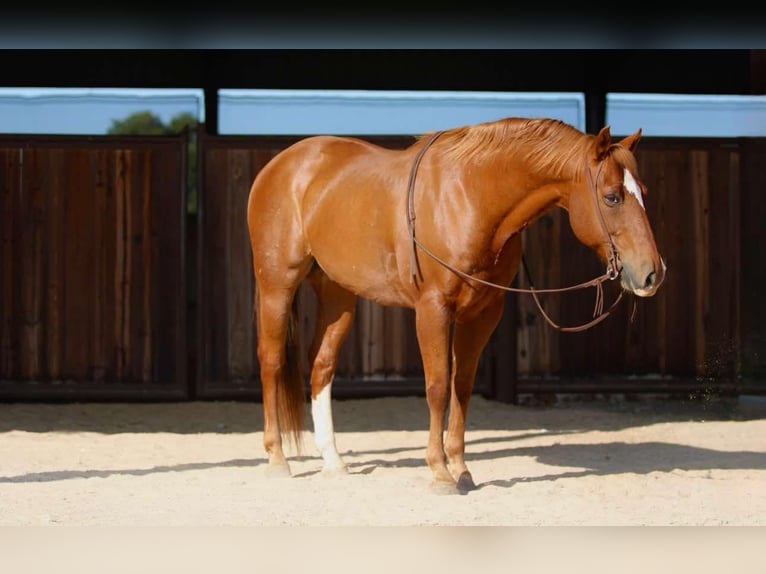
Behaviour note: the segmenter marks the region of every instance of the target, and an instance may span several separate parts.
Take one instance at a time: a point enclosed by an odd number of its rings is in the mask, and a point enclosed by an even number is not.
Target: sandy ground
[[[464,496],[440,496],[429,491],[430,473],[424,461],[427,423],[426,399],[417,397],[335,401],[334,408],[338,447],[352,471],[344,477],[324,477],[308,423],[303,456],[292,456],[293,477],[277,479],[266,476],[260,403],[196,402],[173,404],[0,404],[0,526],[72,525],[83,526],[405,526],[444,525],[469,526],[766,525],[766,397],[746,397],[683,401],[661,397],[627,400],[623,397],[562,397],[551,406],[506,405],[474,397],[470,409],[465,456],[479,489]]]

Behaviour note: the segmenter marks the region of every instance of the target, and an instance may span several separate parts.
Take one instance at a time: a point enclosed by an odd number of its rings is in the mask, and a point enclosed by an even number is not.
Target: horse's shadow
[[[267,459],[233,459],[228,461],[214,462],[205,462],[185,463],[173,465],[163,465],[145,468],[126,469],[84,470],[61,470],[36,472],[13,476],[0,476],[0,484],[9,483],[56,482],[66,480],[85,478],[107,478],[113,476],[144,476],[172,472],[192,471],[230,467],[255,467],[266,463]]]
[[[642,474],[657,472],[727,469],[766,470],[766,453],[751,451],[722,451],[672,443],[654,442],[633,443],[615,442],[592,444],[574,443],[502,448],[475,453],[471,451],[471,446],[499,442],[508,442],[509,437],[490,437],[467,442],[466,461],[494,460],[499,458],[532,457],[548,467],[558,467],[563,470],[529,477],[500,478],[477,484],[478,488],[493,487],[509,488],[518,483],[548,481],[591,476],[605,476],[629,473]],[[234,459],[217,462],[200,462],[158,466],[140,469],[74,470],[47,471],[0,477],[0,483],[54,482],[80,478],[106,478],[112,476],[144,476],[170,472],[194,471],[230,467],[258,467],[267,464],[266,458]],[[427,467],[420,448],[399,447],[387,449],[344,452],[351,474],[369,474],[379,467],[411,468]],[[321,457],[304,455],[292,458],[299,461],[316,460],[318,469],[296,474],[293,478],[306,478],[320,473]],[[403,456],[390,460],[375,455],[403,454],[416,451],[418,456]],[[522,437],[515,436],[510,440],[517,440]]]
[[[606,476],[626,474],[647,474],[655,472],[692,471],[733,470],[766,470],[766,453],[754,451],[722,451],[685,445],[652,441],[639,443],[611,442],[595,444],[559,444],[505,449],[466,455],[466,461],[492,459],[499,457],[532,457],[546,466],[563,468],[561,472],[552,471],[542,475],[491,480],[480,484],[480,488],[492,486],[509,488],[518,483],[531,482],[543,482],[590,476]]]
[[[545,466],[562,468],[560,472],[553,471],[540,475],[529,477],[524,476],[496,479],[477,484],[478,489],[491,486],[507,488],[523,482],[541,482],[580,477],[617,475],[629,473],[642,474],[661,472],[726,469],[766,470],[766,453],[754,451],[722,451],[685,445],[652,441],[639,443],[612,442],[593,444],[582,443],[503,448],[472,453],[470,447],[495,442],[507,443],[510,438],[500,436],[467,441],[465,458],[469,466],[472,461],[493,460],[501,458],[532,457]],[[405,456],[392,460],[381,458],[366,458],[371,455],[392,454],[414,450],[395,448],[375,451],[358,451],[343,454],[347,459],[355,457],[348,465],[352,473],[369,474],[379,467],[427,467],[423,456]],[[302,473],[299,477],[307,477],[321,472],[317,470]],[[542,435],[571,434],[567,431]],[[526,437],[513,436],[513,440]]]

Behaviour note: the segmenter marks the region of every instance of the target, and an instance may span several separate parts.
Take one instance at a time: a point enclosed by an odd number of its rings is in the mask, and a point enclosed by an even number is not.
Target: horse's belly
[[[345,248],[339,248],[327,250],[321,249],[312,252],[318,264],[331,280],[359,296],[385,306],[410,306],[410,301],[406,291],[402,285],[395,256],[390,251],[382,255],[378,252],[369,254],[361,257],[353,253],[350,245]]]

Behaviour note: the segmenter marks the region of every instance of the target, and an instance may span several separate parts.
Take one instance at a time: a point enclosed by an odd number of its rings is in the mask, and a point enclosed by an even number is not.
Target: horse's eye
[[[619,195],[614,193],[611,193],[604,196],[604,198],[605,202],[609,205],[616,205],[620,203],[621,199]]]

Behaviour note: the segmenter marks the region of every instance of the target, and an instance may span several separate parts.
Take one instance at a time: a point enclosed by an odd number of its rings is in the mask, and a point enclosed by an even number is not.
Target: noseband
[[[603,321],[616,307],[623,297],[623,289],[607,311],[603,311],[603,282],[619,277],[622,267],[619,254],[606,225],[598,199],[597,183],[604,161],[599,163],[595,181],[590,166],[586,166],[586,173],[600,224],[610,250],[606,273],[587,282],[560,288],[538,289],[534,287],[523,253],[522,254],[522,263],[530,285],[529,289],[510,287],[486,281],[463,272],[440,258],[418,240],[415,235],[414,189],[416,176],[419,165],[426,151],[444,131],[438,131],[433,133],[421,148],[415,158],[409,176],[407,194],[407,223],[411,243],[410,266],[411,280],[416,281],[418,268],[416,246],[441,265],[464,279],[506,291],[531,294],[539,310],[548,323],[557,330],[565,332],[577,332],[585,330]],[[544,310],[538,297],[538,293],[560,293],[589,287],[596,287],[596,300],[592,320],[579,326],[563,327],[554,322]]]

